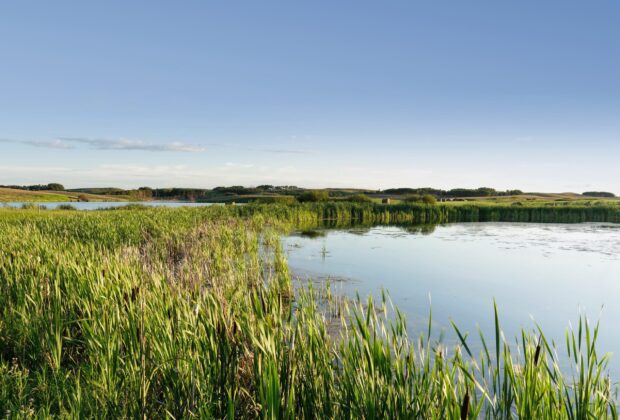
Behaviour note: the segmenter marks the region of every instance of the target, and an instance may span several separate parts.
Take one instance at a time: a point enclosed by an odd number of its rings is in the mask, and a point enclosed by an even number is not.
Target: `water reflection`
[[[614,352],[620,349],[620,326],[614,321],[620,317],[620,303],[617,298],[620,291],[620,225],[591,223],[579,224],[474,223],[433,226],[369,227],[350,229],[320,230],[321,234],[312,236],[296,234],[283,239],[292,272],[302,279],[311,278],[315,281],[340,279],[334,286],[342,293],[352,297],[357,290],[363,296],[371,294],[379,298],[382,288],[388,290],[393,301],[408,316],[410,332],[415,335],[426,328],[431,297],[435,327],[446,331],[446,340],[457,340],[449,325],[450,318],[471,336],[476,336],[477,324],[489,336],[493,336],[493,298],[497,301],[506,337],[510,339],[518,334],[520,327],[534,329],[537,323],[563,348],[563,335],[570,321],[576,322],[580,313],[586,313],[593,322],[601,318],[599,350]],[[617,367],[620,363],[611,359],[616,378],[620,376]]]

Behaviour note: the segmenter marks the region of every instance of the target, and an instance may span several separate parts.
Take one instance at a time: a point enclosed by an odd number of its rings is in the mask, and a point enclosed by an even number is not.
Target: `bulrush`
[[[462,402],[461,406],[460,417],[461,420],[465,420],[469,417],[470,401],[469,390],[467,390]]]

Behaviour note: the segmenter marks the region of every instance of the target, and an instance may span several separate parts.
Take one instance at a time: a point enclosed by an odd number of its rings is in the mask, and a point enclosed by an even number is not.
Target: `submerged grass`
[[[0,415],[8,417],[62,417],[341,418],[618,418],[615,395],[607,370],[608,356],[599,356],[596,347],[598,331],[581,318],[576,331],[567,333],[565,350],[574,364],[573,373],[560,370],[558,351],[540,331],[521,334],[518,351],[504,340],[495,309],[496,335],[489,342],[481,335],[484,351],[479,356],[471,353],[466,335],[454,327],[462,343],[451,348],[434,341],[430,325],[423,337],[408,337],[405,317],[385,298],[339,302],[329,308],[329,290],[306,287],[294,291],[278,238],[284,230],[315,225],[326,212],[336,211],[336,220],[345,223],[359,208],[362,213],[368,206],[335,207],[306,205],[293,207],[279,206],[216,207],[193,209],[131,209],[123,211],[84,212],[16,210],[0,212]],[[327,329],[333,319],[342,325],[336,336]],[[377,214],[385,214],[382,207],[372,207]]]

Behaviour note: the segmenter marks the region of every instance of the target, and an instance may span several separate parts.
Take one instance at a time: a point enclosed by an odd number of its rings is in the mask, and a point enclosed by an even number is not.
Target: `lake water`
[[[122,207],[131,204],[136,204],[155,207],[170,207],[174,208],[179,207],[196,207],[213,205],[215,203],[172,202],[174,201],[146,201],[144,202],[27,202],[8,202],[0,203],[0,206],[20,208],[25,204],[32,204],[44,206],[48,209],[55,209],[59,206],[64,205],[70,205],[79,210],[96,210],[115,207]]]
[[[477,325],[483,330],[488,340],[493,341],[493,298],[497,301],[502,327],[507,338],[512,340],[523,326],[531,330],[538,322],[547,336],[555,339],[561,354],[565,354],[564,333],[571,322],[575,325],[581,313],[585,313],[592,322],[602,321],[598,349],[602,352],[620,353],[620,255],[620,224],[556,224],[472,223],[439,226],[420,230],[395,227],[322,231],[323,236],[295,234],[283,239],[290,269],[300,279],[331,280],[334,289],[350,296],[357,291],[363,296],[370,294],[380,297],[382,287],[388,291],[394,304],[407,314],[408,326],[412,333],[420,333],[427,325],[431,298],[435,331],[445,329],[447,342],[457,342],[449,323],[451,319],[463,330],[470,333],[471,347],[479,349]],[[620,379],[620,360],[612,359],[612,375]]]

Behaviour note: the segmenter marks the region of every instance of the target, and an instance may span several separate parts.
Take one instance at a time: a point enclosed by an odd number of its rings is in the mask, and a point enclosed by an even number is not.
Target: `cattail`
[[[131,301],[134,302],[136,301],[137,296],[139,292],[139,286],[134,287],[136,288],[132,288],[131,297]]]
[[[541,340],[542,336],[539,336],[539,338],[535,353],[534,360],[534,366],[536,366],[538,365],[541,349]]]
[[[468,390],[467,390],[462,403],[461,410],[461,414],[460,416],[461,420],[465,420],[468,418],[470,401],[469,392]]]

